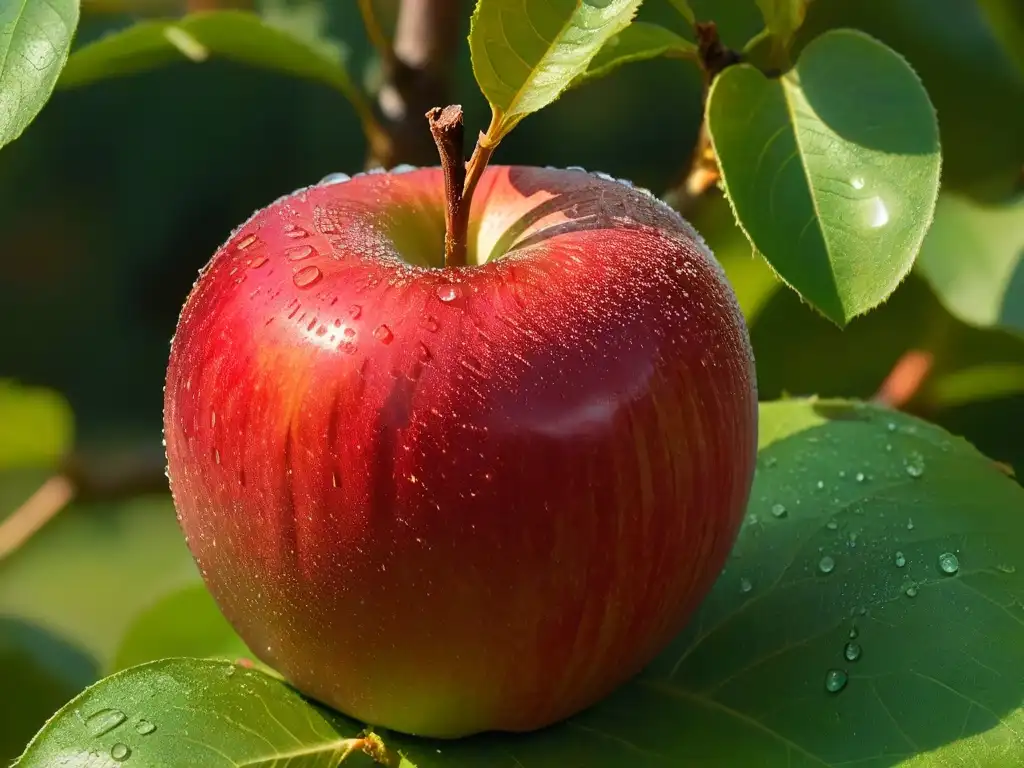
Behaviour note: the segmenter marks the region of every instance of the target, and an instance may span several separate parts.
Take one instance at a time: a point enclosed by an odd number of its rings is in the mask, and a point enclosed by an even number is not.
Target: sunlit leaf
[[[47,102],[68,55],[79,18],[79,0],[6,0],[0,3],[0,148],[19,137]]]
[[[625,30],[641,4],[641,0],[478,0],[472,17],[469,41],[473,68],[477,82],[491,106],[494,120],[487,136],[493,142],[498,142],[524,118],[553,102],[579,77],[586,73],[591,62],[608,40]]]
[[[676,58],[695,59],[697,52],[696,45],[666,28],[659,25],[642,22],[633,22],[620,33],[609,39],[592,60],[589,67],[584,74],[576,78],[574,85],[584,81],[606,75],[623,64],[665,56]]]
[[[5,379],[0,379],[0,470],[28,467],[48,467],[57,463],[71,447],[74,427],[73,415],[67,403],[59,394],[47,389],[23,387]]]
[[[749,64],[729,67],[716,78],[709,96],[708,125],[723,177],[723,183],[740,225],[754,245],[786,283],[840,327],[883,302],[910,270],[932,218],[938,189],[941,162],[935,113],[919,80],[901,57],[874,39],[853,30],[827,32],[806,48],[792,70],[779,79],[769,79]]]

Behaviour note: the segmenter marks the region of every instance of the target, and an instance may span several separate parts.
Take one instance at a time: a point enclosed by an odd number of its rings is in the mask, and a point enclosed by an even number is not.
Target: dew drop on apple
[[[268,262],[268,258],[262,255],[252,258],[248,263],[249,268],[253,269],[257,269],[263,266]]]
[[[381,324],[374,329],[373,334],[374,338],[384,344],[390,344],[394,337],[393,333],[389,327],[385,324]]]
[[[433,333],[439,331],[439,325],[436,319],[430,315],[426,315],[422,321],[422,327],[428,331]]]
[[[313,265],[309,265],[296,272],[293,278],[295,285],[300,288],[307,288],[317,283],[322,277],[322,273],[320,269]]]
[[[113,760],[120,762],[127,760],[131,755],[131,749],[126,745],[122,743],[115,743],[110,750],[110,755]]]
[[[862,654],[862,648],[858,643],[852,642],[848,642],[844,647],[844,657],[851,662],[855,662],[859,660]]]
[[[848,675],[845,671],[837,669],[831,669],[826,673],[825,680],[825,687],[828,692],[833,693],[837,693],[841,691],[846,687],[848,680]]]
[[[286,237],[293,239],[300,239],[308,237],[309,233],[305,229],[291,224],[286,226],[284,232]]]
[[[311,258],[317,255],[313,247],[308,245],[303,245],[286,251],[287,257],[291,261],[299,261]]]
[[[346,327],[342,333],[345,339],[350,340],[355,337],[356,333],[355,329],[351,327]]]
[[[438,286],[436,293],[440,300],[447,303],[453,301],[458,298],[461,292],[459,286],[449,283]]]
[[[939,567],[943,574],[948,575],[955,575],[959,569],[959,561],[955,554],[951,552],[945,552],[940,555],[938,561]]]
[[[835,560],[830,556],[825,555],[818,561],[818,570],[824,574],[829,574],[835,569]]]
[[[151,721],[144,719],[139,719],[135,725],[135,729],[137,733],[144,736],[152,734],[156,730],[156,726]]]
[[[256,243],[258,238],[255,234],[251,234],[238,242],[237,247],[238,250],[243,250],[247,249],[251,247]]]
[[[358,319],[361,315],[362,311],[361,305],[354,304],[349,307],[348,313],[350,318],[354,320]]]
[[[323,178],[320,183],[322,185],[328,185],[347,182],[351,178],[348,174],[342,173],[331,173]]]

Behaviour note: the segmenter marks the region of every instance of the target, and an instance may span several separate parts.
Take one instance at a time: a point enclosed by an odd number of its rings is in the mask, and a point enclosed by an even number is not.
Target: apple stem
[[[444,176],[446,201],[445,216],[444,262],[447,267],[465,266],[467,262],[468,223],[471,195],[464,195],[466,180],[466,164],[464,158],[464,137],[463,114],[461,105],[451,105],[444,108],[435,107],[426,113],[431,132],[437,146]]]

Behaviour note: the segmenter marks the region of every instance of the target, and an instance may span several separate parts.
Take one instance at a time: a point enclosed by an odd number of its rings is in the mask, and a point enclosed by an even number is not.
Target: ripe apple
[[[457,737],[485,730],[524,731],[546,726],[593,704],[642,669],[683,627],[718,575],[735,540],[750,490],[756,449],[756,384],[747,330],[725,276],[698,234],[677,214],[644,190],[584,171],[495,166],[484,170],[471,208],[467,266],[443,266],[445,192],[439,168],[372,174],[303,189],[254,214],[213,257],[187,300],[173,341],[165,392],[165,427],[169,475],[181,525],[211,593],[251,650],[309,696],[367,723],[428,737]]]

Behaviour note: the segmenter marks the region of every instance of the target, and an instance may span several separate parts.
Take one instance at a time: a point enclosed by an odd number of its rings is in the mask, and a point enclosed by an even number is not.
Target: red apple
[[[425,736],[456,737],[486,730],[526,731],[550,724],[593,704],[642,669],[681,630],[723,567],[748,501],[756,450],[756,383],[746,327],[725,276],[697,233],[673,211],[643,190],[581,171],[491,166],[478,186],[470,221],[469,267],[443,267],[444,186],[440,169],[370,175],[304,189],[256,213],[216,254],[187,299],[172,346],[165,396],[165,425],[169,475],[182,528],[210,591],[250,649],[308,695],[369,724]]]

